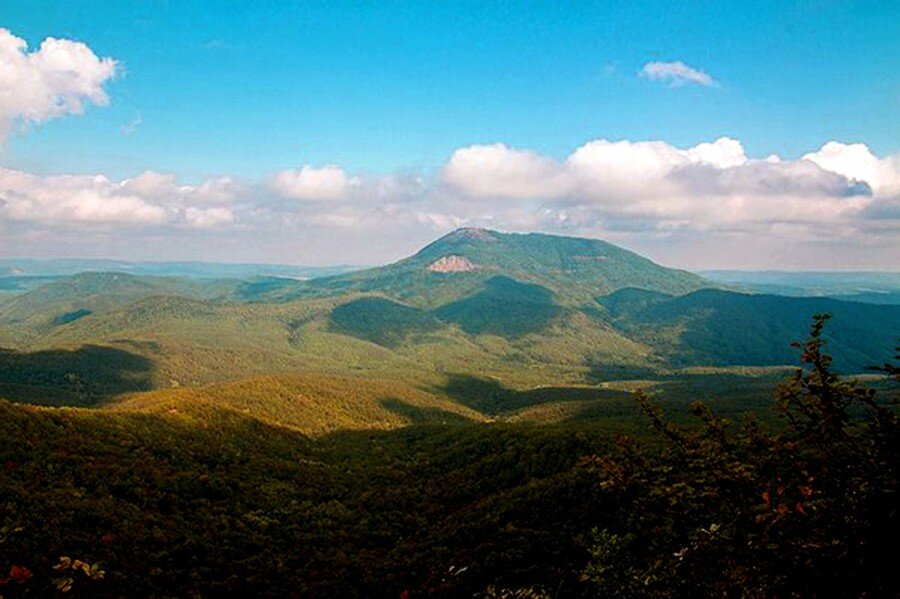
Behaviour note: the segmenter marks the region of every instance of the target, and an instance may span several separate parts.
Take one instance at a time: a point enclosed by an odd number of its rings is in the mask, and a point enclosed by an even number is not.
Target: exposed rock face
[[[458,255],[448,255],[439,259],[428,266],[428,271],[442,273],[468,272],[476,270],[478,267],[466,258]]]

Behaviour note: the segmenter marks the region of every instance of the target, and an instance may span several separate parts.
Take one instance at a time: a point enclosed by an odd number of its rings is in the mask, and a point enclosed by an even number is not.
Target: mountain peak
[[[455,230],[442,238],[444,240],[467,240],[490,241],[496,241],[500,234],[496,231],[484,228],[472,227],[463,227]]]
[[[492,230],[474,227],[463,227],[455,230],[437,239],[421,249],[414,257],[431,260],[435,260],[442,257],[458,254],[465,254],[487,244],[492,244],[504,240],[504,235]]]

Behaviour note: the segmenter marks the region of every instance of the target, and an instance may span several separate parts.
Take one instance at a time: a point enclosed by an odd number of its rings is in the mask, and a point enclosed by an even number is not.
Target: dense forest
[[[189,400],[153,413],[0,404],[0,596],[273,596],[367,597],[460,596],[501,597],[634,596],[892,596],[900,590],[895,564],[900,441],[894,389],[875,390],[834,373],[822,335],[827,318],[816,318],[808,341],[798,346],[803,366],[773,390],[772,418],[722,416],[706,403],[693,404],[690,417],[669,418],[653,398],[637,392],[632,408],[636,426],[616,429],[590,422],[536,425],[502,422],[434,421],[390,430],[339,430],[312,436],[259,419],[231,405]],[[887,364],[881,375],[896,382],[897,367]],[[407,413],[433,408],[404,403]]]
[[[0,300],[0,597],[45,596],[498,597],[892,595],[899,587],[890,567],[896,530],[898,441],[894,366],[866,369],[889,356],[900,320],[899,305],[748,293],[672,269],[598,240],[460,228],[393,265],[303,280],[282,276],[223,278],[221,268],[193,278],[145,265],[140,272],[35,272]],[[810,314],[833,313],[815,320],[807,345],[789,346],[808,332]]]

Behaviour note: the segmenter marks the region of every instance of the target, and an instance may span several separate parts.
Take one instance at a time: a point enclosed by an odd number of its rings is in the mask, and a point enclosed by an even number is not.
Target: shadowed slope
[[[826,336],[837,368],[845,372],[862,372],[872,365],[882,363],[888,358],[900,332],[900,306],[878,305],[839,301],[827,298],[806,298],[745,294],[708,289],[677,297],[670,297],[631,290],[624,290],[600,299],[623,332],[654,346],[675,365],[775,365],[792,363],[796,357],[792,347],[784,343],[784,339],[801,339],[805,335],[811,313],[829,313],[834,316]]]
[[[95,405],[112,396],[123,393],[151,389],[152,363],[145,357],[116,348],[88,345],[75,349],[57,349],[29,352],[0,349],[0,396],[12,400],[36,404],[86,406]]]
[[[412,307],[380,297],[364,297],[340,305],[334,308],[331,314],[331,328],[336,332],[343,333],[387,347],[393,347],[399,345],[412,336],[425,334],[436,331],[442,327],[441,323],[428,313]]]
[[[434,312],[442,320],[458,324],[468,334],[494,334],[507,337],[515,337],[540,331],[549,325],[552,319],[562,313],[562,309],[556,304],[552,292],[538,285],[521,283],[505,276],[495,276],[486,281],[481,290],[468,297],[446,304]]]

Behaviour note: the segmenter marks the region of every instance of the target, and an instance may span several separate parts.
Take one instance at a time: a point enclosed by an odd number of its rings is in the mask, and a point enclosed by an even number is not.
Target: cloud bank
[[[443,181],[463,197],[473,200],[530,199],[540,202],[541,210],[534,211],[557,225],[586,230],[602,225],[612,229],[639,229],[647,231],[764,232],[783,227],[808,236],[825,237],[847,234],[865,225],[865,211],[896,194],[893,182],[898,173],[894,159],[879,160],[864,146],[849,146],[833,142],[797,161],[749,159],[737,139],[722,138],[684,149],[659,141],[640,142],[596,140],[579,147],[562,162],[500,145],[467,147],[456,151],[442,171]],[[523,210],[521,204],[515,208],[503,208],[507,213]]]
[[[0,27],[0,142],[6,139],[19,124],[27,126],[70,115],[82,114],[87,103],[103,106],[109,102],[103,87],[116,74],[117,64],[113,58],[98,58],[90,48],[83,43],[50,37],[44,40],[36,51],[29,52],[26,42]]]
[[[900,259],[900,156],[879,157],[863,144],[828,143],[796,160],[748,157],[740,141],[724,137],[682,149],[662,141],[592,140],[561,159],[500,143],[459,147],[432,173],[376,175],[350,172],[337,165],[315,167],[307,164],[272,174],[257,183],[224,176],[186,185],[173,174],[147,171],[121,182],[98,176],[67,175],[41,176],[0,168],[0,232],[26,243],[41,232],[101,231],[107,251],[128,239],[139,247],[142,239],[179,240],[168,245],[218,259],[374,263],[399,257],[437,235],[462,225],[604,237],[672,264],[690,267],[843,267],[895,268]]]
[[[228,205],[233,202],[238,185],[230,178],[211,179],[197,186],[180,185],[174,175],[147,171],[133,178],[115,182],[102,175],[88,176],[72,175],[40,176],[0,167],[0,219],[48,224],[69,227],[111,225],[131,228],[154,225],[165,225],[207,228],[233,221],[233,211]]]

